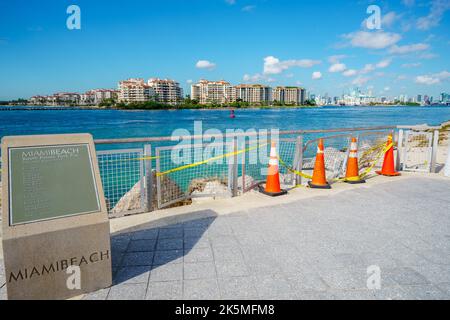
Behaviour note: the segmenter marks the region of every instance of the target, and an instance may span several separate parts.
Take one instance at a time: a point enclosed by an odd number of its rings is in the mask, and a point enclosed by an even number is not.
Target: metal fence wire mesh
[[[230,196],[230,191],[229,187],[230,163],[235,160],[233,156],[226,156],[228,153],[233,152],[233,144],[205,144],[186,147],[180,145],[171,147],[161,147],[156,149],[156,158],[158,198],[158,206],[161,208],[188,199],[198,197],[223,196]]]
[[[384,153],[383,152],[386,146],[387,140],[388,135],[393,132],[387,131],[380,131],[378,132],[365,132],[358,135],[358,160],[360,173],[372,167],[372,171],[376,169],[381,169],[383,162]]]
[[[424,132],[406,131],[404,136],[403,159],[403,170],[410,171],[429,172],[431,166],[432,150],[433,136],[432,132]]]
[[[255,187],[258,183],[266,180],[267,176],[268,162],[270,158],[270,153],[271,143],[264,142],[266,143],[260,143],[256,150],[257,143],[245,143],[245,149],[252,149],[244,153],[239,160],[239,167],[237,184],[239,192],[246,192]],[[276,146],[277,154],[282,161],[290,168],[294,167],[294,162],[296,151],[296,139],[292,138],[280,138]],[[284,185],[293,185],[295,180],[295,175],[280,163],[279,167],[280,179],[280,183]]]
[[[127,150],[97,151],[97,154],[100,172],[106,200],[108,212],[112,214],[123,213],[135,213],[145,211],[144,186],[144,182],[143,153],[143,149],[129,149]]]
[[[237,138],[235,142],[189,145],[161,146],[162,141],[156,149],[155,157],[147,156],[152,154],[150,144],[141,148],[102,150],[97,151],[98,162],[108,210],[111,216],[137,213],[169,206],[189,203],[203,197],[226,197],[246,192],[256,187],[258,183],[266,180],[271,145],[269,141],[246,139],[241,141]],[[392,129],[376,128],[352,132],[341,131],[331,136],[323,136],[326,175],[330,182],[345,175],[347,159],[352,135],[358,139],[358,155],[360,174],[374,171],[382,167],[385,148],[388,134],[394,134]],[[304,184],[309,179],[302,179],[289,169],[300,170],[307,175],[312,175],[315,163],[319,133],[315,132],[299,135],[285,135],[279,138],[276,147],[280,161],[279,168],[281,184],[286,187],[293,186],[300,181]],[[429,172],[432,166],[433,152],[433,131],[406,130],[398,147],[400,153],[397,158],[403,170]],[[439,145],[448,144],[448,127],[439,132]]]
[[[328,137],[323,137],[324,143],[324,152],[326,175],[329,180],[337,178],[341,176],[345,173],[345,166],[351,139],[351,134],[342,134]],[[317,139],[309,140],[305,145],[303,149],[304,159],[303,157],[302,169],[305,174],[312,175],[315,163],[315,160],[319,138]]]

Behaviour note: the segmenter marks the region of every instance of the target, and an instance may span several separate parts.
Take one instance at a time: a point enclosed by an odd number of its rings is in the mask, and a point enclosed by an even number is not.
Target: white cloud
[[[446,11],[450,9],[450,1],[446,0],[432,0],[429,15],[419,18],[416,25],[418,29],[423,30],[427,30],[433,27],[438,26],[441,20]]]
[[[243,80],[246,82],[254,82],[259,81],[264,79],[264,76],[258,73],[254,75],[246,74],[243,76]]]
[[[415,80],[416,83],[430,85],[435,84],[440,82],[440,80],[431,76],[425,75],[420,75],[422,76],[417,76]]]
[[[361,75],[362,74],[365,74],[370,72],[374,70],[375,70],[376,67],[372,64],[366,64],[362,70],[360,70]]]
[[[349,77],[354,76],[358,73],[357,70],[353,69],[349,69],[343,72],[343,74],[344,76]]]
[[[392,11],[382,15],[381,24],[382,28],[389,27],[391,27],[400,17],[399,15]]]
[[[350,69],[346,70],[341,74],[347,77],[350,77],[358,75],[362,75],[370,73],[378,69],[382,69],[387,67],[391,64],[392,60],[391,58],[387,58],[382,60],[375,64],[369,63],[371,64],[365,64],[363,68],[360,70]],[[385,74],[382,72],[378,72],[374,75],[378,76],[382,76]],[[359,77],[359,82],[366,78],[367,77]]]
[[[192,84],[193,82],[193,80],[189,79],[185,82],[188,84]]]
[[[211,62],[207,60],[199,60],[196,64],[196,68],[200,69],[204,69],[211,70],[215,68],[216,66],[216,64]]]
[[[436,37],[436,35],[432,34],[430,34],[426,37],[425,42],[429,42],[433,41]]]
[[[415,2],[415,0],[402,0],[402,2],[404,5],[409,7],[414,6]]]
[[[407,79],[407,76],[405,75],[398,75],[396,79],[399,80],[403,80]]]
[[[386,86],[385,88],[384,86],[384,91],[390,91],[390,87]]]
[[[267,56],[269,57],[264,58],[264,74],[279,74],[288,69],[292,67],[297,67],[308,68],[320,63],[320,61],[316,60],[307,59],[295,60],[289,60],[281,61],[277,58],[272,56]]]
[[[256,7],[255,5],[246,5],[248,6],[244,6],[241,10],[244,12],[249,12],[253,11]]]
[[[401,38],[400,34],[395,33],[391,33],[382,31],[373,32],[363,31],[359,31],[344,35],[344,37],[350,41],[350,45],[354,47],[358,47],[372,49],[383,49],[387,47],[391,46],[398,42]]]
[[[438,55],[433,53],[424,53],[420,55],[419,58],[424,59],[433,59],[438,57]]]
[[[423,84],[428,85],[438,84],[450,78],[450,72],[446,71],[442,71],[442,72],[434,74],[426,75],[420,75],[415,78],[415,82],[419,84]]]
[[[390,28],[396,21],[400,19],[401,15],[396,14],[394,11],[392,11],[381,15],[381,28],[383,29]],[[367,27],[367,18],[361,22],[361,28],[365,30],[369,30]]]
[[[316,71],[312,73],[312,79],[314,80],[318,80],[322,78],[322,73],[318,71]]]
[[[245,74],[243,77],[243,81],[248,82],[258,82],[263,81],[270,82],[274,82],[277,80],[275,79],[259,73],[253,74],[255,75]]]
[[[370,79],[369,77],[365,77],[359,76],[353,80],[352,83],[354,85],[361,86],[368,82]]]
[[[401,65],[404,68],[413,68],[421,66],[421,63],[419,62],[415,62],[417,63],[405,63]]]
[[[417,43],[415,44],[400,46],[395,45],[390,48],[389,51],[392,54],[406,54],[414,52],[422,51],[426,50],[430,47],[429,44],[421,43]]]
[[[381,61],[376,64],[376,67],[379,68],[385,68],[389,66],[392,60],[388,58],[388,59],[381,60]]]
[[[230,5],[234,5],[236,2],[236,0],[226,0],[224,1]]]
[[[342,63],[336,63],[332,65],[331,65],[329,69],[328,70],[329,72],[334,73],[338,72],[342,72],[346,70],[346,65]]]
[[[401,24],[401,28],[402,32],[407,32],[412,29],[413,26],[411,22],[407,21],[402,21]]]
[[[339,63],[341,59],[343,59],[347,57],[347,55],[333,55],[328,57],[328,61],[333,64],[338,63]]]

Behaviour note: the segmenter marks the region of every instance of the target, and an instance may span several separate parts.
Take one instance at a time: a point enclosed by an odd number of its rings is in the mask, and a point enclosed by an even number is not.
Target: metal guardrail
[[[161,175],[162,172],[176,168],[181,164],[174,163],[170,157],[171,151],[180,147],[163,145],[167,142],[176,143],[183,140],[222,138],[227,140],[225,153],[231,149],[234,152],[252,147],[251,140],[245,139],[256,136],[259,132],[240,132],[221,135],[217,134],[203,135],[111,139],[94,139],[95,144],[99,147],[97,153],[101,175],[110,216],[114,217],[150,211],[187,202],[199,197],[235,196],[250,191],[261,181],[265,180],[266,164],[252,161],[253,152],[244,152],[233,156],[234,162],[226,165],[201,165],[177,172]],[[379,153],[377,148],[385,143],[387,134],[396,132],[396,128],[400,128],[394,138],[398,142],[397,163],[400,167],[405,157],[404,141],[407,129],[417,132],[434,130],[430,170],[434,171],[437,145],[436,134],[438,127],[420,126],[374,126],[374,127],[340,128],[321,130],[292,130],[279,132],[279,143],[277,150],[280,157],[292,171],[280,165],[280,176],[284,185],[293,186],[304,183],[302,177],[292,172],[294,170],[310,174],[313,168],[317,142],[318,138],[324,138],[327,175],[330,179],[342,176],[346,165],[349,143],[352,136],[357,137],[361,171],[373,164],[373,156]],[[228,191],[221,194],[209,193],[203,189],[207,182],[213,183],[218,182]],[[260,146],[258,152],[269,158],[270,144]],[[204,144],[196,147],[203,153],[212,144]],[[123,145],[136,147],[123,149]],[[104,150],[106,146],[110,146],[109,150]]]
[[[259,132],[249,131],[222,135],[218,134],[181,136],[114,139],[95,139],[97,146],[116,145],[144,144],[148,151],[141,161],[148,170],[142,170],[140,178],[136,176],[132,179],[110,180],[104,178],[105,190],[112,190],[105,197],[116,205],[111,206],[111,214],[115,216],[159,209],[188,203],[202,197],[224,197],[235,196],[252,190],[260,182],[266,180],[267,163],[259,161],[261,156],[269,159],[270,145],[258,146],[258,150],[241,153],[237,151],[252,148],[255,139],[246,139],[257,136]],[[384,142],[388,133],[395,130],[396,126],[378,126],[374,127],[340,128],[321,130],[301,130],[279,131],[278,155],[290,169],[311,173],[313,168],[317,141],[319,137],[325,138],[326,150],[325,149],[326,164],[330,179],[341,176],[344,172],[350,140],[351,136],[364,136],[368,142],[372,134],[379,135],[384,134]],[[185,164],[176,162],[170,157],[173,151],[177,152],[183,149],[183,145],[157,146],[164,142],[193,141],[200,139],[210,140],[214,138],[221,138],[228,142],[222,144],[222,154],[232,151],[240,153],[233,157],[234,162],[220,165],[214,164],[195,165],[179,169]],[[280,166],[280,179],[283,186],[292,187],[302,183],[302,179],[284,166]],[[216,146],[209,144],[193,145],[190,152],[203,154],[210,148]],[[126,154],[131,150],[118,150],[98,151],[99,155]],[[120,170],[120,165],[107,163],[103,171]],[[127,184],[125,188],[116,187],[118,183]],[[373,143],[381,143],[376,139],[372,139]],[[115,167],[111,169],[106,168],[108,164]],[[150,156],[154,146],[154,157]],[[123,169],[130,171],[129,166]],[[139,149],[143,156],[143,151]]]
[[[220,134],[195,135],[185,136],[169,136],[153,137],[131,138],[107,139],[94,139],[95,144],[117,144],[140,143],[145,143],[169,141],[177,141],[189,139],[207,139],[219,137],[221,138],[245,137],[257,136],[258,132],[245,132],[241,133],[229,133],[224,135]],[[324,133],[349,132],[363,131],[384,130],[390,129],[395,130],[398,126],[374,126],[372,127],[342,128],[307,130],[295,130],[279,131],[279,136],[311,134]]]

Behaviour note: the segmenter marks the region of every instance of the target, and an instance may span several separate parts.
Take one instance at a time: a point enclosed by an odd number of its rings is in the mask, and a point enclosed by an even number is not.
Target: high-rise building
[[[417,102],[420,103],[422,102],[422,95],[418,94],[417,97]]]
[[[80,94],[80,99],[79,104],[82,105],[97,105],[101,103],[103,101],[107,99],[117,99],[119,91],[115,90],[107,89],[94,89],[86,92],[82,94]]]
[[[80,99],[80,95],[79,93],[67,92],[62,92],[60,93],[56,93],[51,96],[49,100],[51,105],[73,105],[78,104]]]
[[[278,102],[284,104],[292,104],[297,105],[304,104],[305,98],[305,90],[304,88],[296,87],[287,87],[277,86],[279,87],[275,87],[272,91],[272,98],[274,102]]]
[[[124,80],[119,82],[119,89],[118,100],[122,102],[140,102],[149,101],[155,98],[155,91],[151,86],[144,82],[144,80],[140,78],[136,79],[132,79]]]
[[[236,99],[252,104],[263,105],[268,105],[273,101],[272,96],[272,87],[258,84],[241,84],[236,86]]]
[[[225,104],[236,100],[236,92],[234,88],[230,83],[223,80],[217,81],[210,81],[202,79],[198,83],[191,85],[191,99],[199,101],[200,104],[212,104],[210,103]]]
[[[152,88],[155,94],[155,101],[171,104],[176,104],[183,99],[183,91],[178,82],[168,79],[163,79],[153,78],[149,79],[147,84]]]

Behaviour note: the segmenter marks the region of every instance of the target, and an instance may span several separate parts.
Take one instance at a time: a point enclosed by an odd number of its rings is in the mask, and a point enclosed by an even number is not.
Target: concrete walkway
[[[112,235],[114,282],[113,287],[86,295],[84,299],[392,299],[450,299],[450,179],[437,176],[416,174],[393,178],[377,177],[364,185],[352,186],[338,183],[332,191],[298,189],[284,198],[273,199],[257,194],[196,206],[177,208],[149,214],[112,220],[112,231],[120,230]],[[367,285],[367,267],[376,265],[381,270],[381,290],[368,290]],[[4,280],[4,271],[0,268],[0,287]],[[0,288],[0,298],[5,296],[5,287]]]

